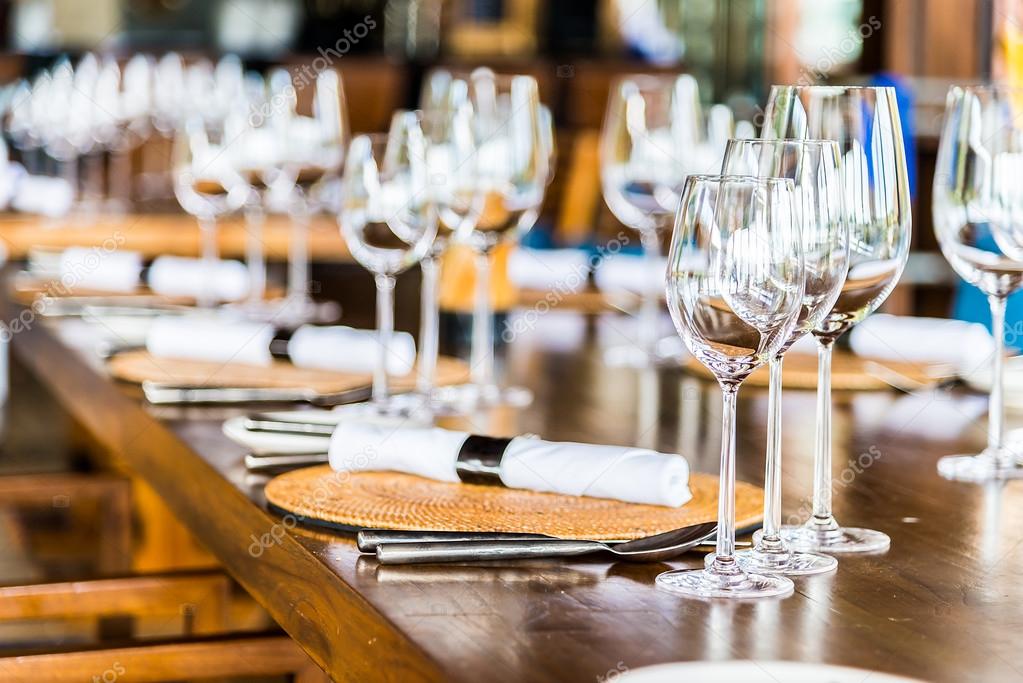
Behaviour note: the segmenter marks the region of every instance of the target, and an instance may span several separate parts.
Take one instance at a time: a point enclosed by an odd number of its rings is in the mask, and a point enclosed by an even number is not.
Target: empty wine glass
[[[217,237],[217,221],[219,217],[241,208],[248,197],[247,189],[232,161],[229,148],[237,139],[230,136],[231,128],[222,122],[212,122],[193,115],[185,124],[173,143],[172,160],[175,194],[182,208],[198,219],[201,235],[201,253],[206,281],[198,301],[200,306],[209,307],[216,303],[212,280],[219,257]]]
[[[956,272],[987,295],[992,315],[992,331],[995,341],[986,449],[978,455],[945,456],[938,461],[938,470],[945,478],[981,481],[1023,477],[1023,468],[1017,463],[1014,451],[1005,443],[1003,392],[1003,377],[1006,298],[1023,287],[1023,193],[1019,188],[1023,172],[1023,124],[1019,123],[1023,90],[1000,86],[950,87],[934,176],[932,204],[935,231],[941,250]]]
[[[666,283],[668,307],[677,330],[690,351],[715,375],[723,394],[723,416],[716,553],[709,555],[704,569],[666,571],[656,578],[657,586],[692,598],[750,598],[789,594],[793,589],[792,581],[782,576],[746,572],[735,557],[735,412],[738,387],[756,368],[773,359],[791,335],[798,318],[803,298],[804,280],[801,238],[794,203],[794,184],[789,178],[758,178],[747,176],[691,176],[686,180],[669,250]]]
[[[350,133],[345,95],[340,75],[334,68],[320,71],[308,88],[312,90],[311,106],[308,112],[300,112],[297,94],[290,74],[284,69],[275,69],[270,76],[271,106],[279,108],[280,132],[284,137],[282,170],[291,180],[294,190],[287,209],[292,228],[289,252],[287,296],[288,316],[299,320],[319,318],[322,314],[309,295],[309,258],[308,235],[311,216],[327,208],[329,191],[339,178]]]
[[[430,251],[422,261],[420,350],[417,371],[416,392],[435,409],[449,407],[441,400],[435,400],[436,370],[439,351],[439,304],[438,295],[440,259],[455,232],[465,233],[472,228],[466,225],[478,221],[484,198],[476,174],[477,141],[474,133],[475,115],[469,96],[469,84],[465,79],[447,78],[443,80],[443,92],[438,92],[442,87],[437,73],[427,79],[431,86],[424,89],[423,108],[420,117],[427,145],[427,161],[430,197],[437,211],[438,223],[437,236]]]
[[[814,553],[793,551],[781,537],[782,367],[784,353],[800,338],[811,332],[832,309],[838,297],[848,269],[848,234],[843,211],[838,143],[831,141],[767,140],[730,140],[725,150],[722,173],[787,178],[794,182],[795,220],[802,239],[804,262],[804,295],[795,328],[770,361],[767,443],[765,471],[765,504],[763,529],[752,550],[736,554],[749,571],[788,574],[811,574],[834,571],[838,563],[833,557]]]
[[[839,526],[832,513],[831,359],[833,345],[836,339],[879,307],[895,287],[908,257],[911,232],[911,203],[900,119],[894,88],[830,86],[774,86],[771,90],[762,137],[835,140],[842,156],[843,204],[849,231],[849,271],[834,308],[812,332],[818,341],[819,362],[816,449],[812,517],[802,526],[782,528],[785,540],[798,550],[836,552],[873,552],[889,548],[890,537],[875,530]]]
[[[377,293],[377,326],[379,338],[379,355],[373,379],[371,410],[377,415],[406,416],[419,409],[405,401],[393,401],[389,392],[388,360],[394,327],[393,312],[393,292],[397,275],[419,262],[428,252],[436,235],[437,221],[427,188],[426,144],[417,116],[410,112],[400,112],[395,115],[388,134],[360,135],[352,139],[345,164],[339,221],[342,233],[355,259],[374,275]]]
[[[647,273],[660,271],[662,234],[668,229],[686,174],[692,171],[684,161],[698,149],[702,119],[696,81],[691,76],[641,74],[625,76],[612,88],[601,134],[600,155],[602,193],[609,208],[618,220],[639,233]],[[642,282],[637,343],[610,350],[605,359],[609,364],[637,367],[650,367],[656,364],[660,309],[659,292]]]
[[[538,86],[534,77],[523,75],[498,75],[489,69],[481,68],[470,74],[469,85],[474,120],[475,154],[475,188],[460,201],[468,207],[455,232],[456,239],[474,250],[476,286],[470,361],[471,383],[457,387],[445,387],[439,398],[444,404],[458,409],[504,405],[526,405],[532,401],[532,393],[522,387],[500,387],[494,379],[495,356],[494,352],[491,268],[492,252],[498,245],[518,238],[532,227],[538,217],[549,177],[551,151],[544,142],[551,136],[544,132]]]

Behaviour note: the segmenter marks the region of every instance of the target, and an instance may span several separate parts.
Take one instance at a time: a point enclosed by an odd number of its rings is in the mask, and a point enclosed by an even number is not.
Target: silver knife
[[[372,391],[368,386],[334,393],[321,393],[307,388],[220,387],[206,387],[190,385],[182,385],[145,381],[142,386],[145,397],[150,403],[159,405],[176,404],[227,404],[303,402],[319,406],[333,406],[363,401],[370,397]]]
[[[255,471],[282,469],[294,469],[328,463],[328,457],[327,453],[285,453],[281,454],[271,453],[263,453],[259,454],[246,454],[245,459],[245,465],[248,470]]]

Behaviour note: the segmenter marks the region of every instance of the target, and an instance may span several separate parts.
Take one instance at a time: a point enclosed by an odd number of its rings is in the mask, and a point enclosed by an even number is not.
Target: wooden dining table
[[[604,557],[419,566],[381,566],[372,556],[360,555],[352,536],[310,528],[267,512],[261,492],[267,479],[246,472],[243,449],[221,434],[222,421],[244,409],[149,406],[136,388],[111,380],[94,348],[107,331],[99,324],[70,319],[38,319],[9,337],[12,352],[87,432],[153,488],[172,512],[329,675],[340,681],[613,681],[624,672],[655,664],[696,660],[784,660],[852,666],[930,681],[1023,681],[1019,639],[1023,624],[1023,481],[984,485],[944,481],[934,467],[939,456],[981,449],[986,436],[986,399],[961,387],[939,387],[909,394],[892,391],[835,392],[833,493],[836,516],[844,524],[878,528],[892,536],[891,550],[873,556],[841,556],[837,573],[796,579],[794,595],[756,601],[691,601],[655,588],[654,577],[669,568],[701,566],[700,554],[655,564],[620,562]],[[685,455],[697,471],[716,472],[720,439],[720,396],[715,386],[673,368],[642,371],[605,366],[602,350],[633,335],[628,317],[609,313],[584,314],[550,307],[525,310],[504,353],[503,378],[533,389],[533,405],[441,421],[445,425],[498,434],[536,433],[550,439],[648,446]],[[813,392],[787,391],[784,400],[784,519],[797,522],[808,514],[813,451],[815,399]],[[739,393],[738,477],[759,484],[763,477],[767,392],[750,386]],[[24,310],[8,299],[0,305],[2,320],[11,321]]]

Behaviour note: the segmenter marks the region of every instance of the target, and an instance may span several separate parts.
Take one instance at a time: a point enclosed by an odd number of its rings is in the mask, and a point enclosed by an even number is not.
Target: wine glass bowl
[[[658,587],[692,598],[749,598],[785,595],[793,591],[793,583],[786,577],[748,572],[741,567],[734,553],[735,519],[735,405],[739,386],[755,369],[772,359],[793,331],[803,297],[804,281],[802,245],[795,217],[794,186],[791,179],[742,176],[691,176],[686,180],[669,249],[666,283],[667,304],[676,328],[689,350],[713,373],[722,388],[723,412],[717,547],[704,569],[667,571],[656,578]]]

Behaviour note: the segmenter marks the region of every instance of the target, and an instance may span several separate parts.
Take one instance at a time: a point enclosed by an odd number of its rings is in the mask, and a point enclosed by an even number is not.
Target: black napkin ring
[[[504,486],[500,476],[500,468],[505,450],[512,439],[475,435],[469,435],[460,447],[456,462],[456,473],[463,483]]]

